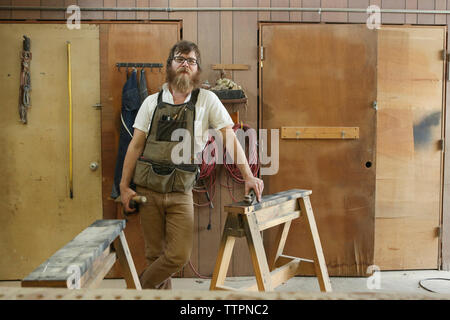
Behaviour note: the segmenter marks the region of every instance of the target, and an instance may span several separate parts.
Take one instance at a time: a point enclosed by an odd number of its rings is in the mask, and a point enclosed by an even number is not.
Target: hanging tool
[[[23,46],[23,50],[21,53],[21,70],[20,81],[19,104],[19,112],[20,118],[22,123],[27,124],[27,110],[31,105],[30,95],[31,87],[30,66],[30,62],[32,58],[32,55],[30,51],[31,44],[30,42],[30,38],[24,35]]]
[[[69,104],[69,180],[70,198],[73,199],[73,129],[72,125],[73,119],[72,101],[71,78],[71,45],[70,41],[67,42],[68,74],[68,82]]]
[[[144,196],[137,196],[139,195],[132,197],[129,202],[129,205],[130,209],[136,209],[136,211],[130,212],[126,212],[124,206],[123,209],[123,214],[126,218],[127,217],[132,214],[138,213],[139,211],[139,204],[143,204],[147,203],[147,198]],[[122,203],[121,202],[121,196],[119,195],[118,197],[113,200],[116,202]]]

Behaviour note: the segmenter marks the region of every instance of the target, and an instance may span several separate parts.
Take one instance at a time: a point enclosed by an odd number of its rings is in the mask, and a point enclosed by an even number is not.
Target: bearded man
[[[129,207],[130,199],[137,194],[129,187],[132,179],[137,186],[136,193],[147,197],[147,203],[140,206],[140,216],[145,242],[145,254],[148,265],[139,278],[143,289],[171,289],[171,276],[182,269],[189,260],[192,251],[194,230],[194,213],[192,189],[198,176],[199,164],[195,160],[196,155],[204,149],[208,136],[203,134],[210,129],[220,130],[223,141],[228,150],[233,149],[235,162],[245,181],[245,194],[253,189],[259,201],[263,190],[263,181],[253,176],[243,150],[232,129],[234,123],[224,106],[213,92],[199,88],[201,68],[200,63],[200,52],[196,44],[188,41],[180,41],[173,46],[168,57],[166,67],[166,82],[159,93],[148,96],[143,102],[135,119],[134,134],[126,153],[120,185],[121,199],[126,211],[131,212],[135,210]],[[189,161],[173,161],[172,150],[181,141],[173,138],[179,128],[185,133],[182,140],[190,142],[190,154]]]

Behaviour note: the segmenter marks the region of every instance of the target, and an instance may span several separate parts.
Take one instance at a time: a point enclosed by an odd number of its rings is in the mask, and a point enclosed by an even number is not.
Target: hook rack
[[[134,67],[135,68],[148,68],[152,69],[154,68],[158,68],[160,72],[163,67],[163,64],[161,63],[130,63],[128,62],[124,63],[120,62],[122,63],[116,63],[116,68],[117,66],[119,70],[119,72],[121,67],[130,68]]]

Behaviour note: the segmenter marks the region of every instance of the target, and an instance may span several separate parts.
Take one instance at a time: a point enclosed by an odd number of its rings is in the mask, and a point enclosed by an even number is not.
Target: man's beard
[[[198,87],[200,80],[199,76],[199,72],[197,72],[193,75],[189,74],[189,70],[185,67],[181,67],[175,71],[173,68],[168,69],[167,80],[178,92],[187,93],[197,87]]]

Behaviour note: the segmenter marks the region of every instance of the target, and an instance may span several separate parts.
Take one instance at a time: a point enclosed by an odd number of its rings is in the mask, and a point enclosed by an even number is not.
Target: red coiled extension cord
[[[229,178],[231,177],[236,183],[243,184],[244,180],[238,168],[235,163],[227,163],[227,153],[225,147],[224,152],[224,166],[228,173],[227,180],[227,186],[220,184],[224,187],[227,188],[233,201],[237,201],[233,196],[231,192],[232,187],[229,186]],[[248,147],[248,151],[244,150],[246,154],[247,160],[253,176],[257,176],[260,167],[257,149],[257,142],[255,148],[250,148],[250,144]],[[245,132],[252,128],[251,127],[241,122],[234,125],[233,128],[235,133],[239,128]],[[252,150],[251,154],[247,153]]]
[[[215,194],[215,189],[216,175],[215,171],[216,165],[216,160],[217,156],[215,151],[216,145],[214,138],[211,136],[208,141],[202,153],[202,162],[200,166],[199,181],[201,181],[204,187],[194,187],[193,191],[199,193],[208,193],[209,197],[209,201],[205,203],[200,204],[194,203],[194,205],[199,206],[207,206],[211,204],[214,198]]]

